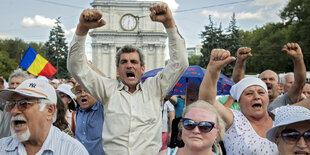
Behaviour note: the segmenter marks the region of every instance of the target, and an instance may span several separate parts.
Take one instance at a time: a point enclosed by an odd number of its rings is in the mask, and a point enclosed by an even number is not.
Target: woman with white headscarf
[[[217,82],[219,78],[220,72],[227,64],[235,60],[235,58],[230,56],[230,52],[222,49],[213,49],[211,55],[210,60],[203,80],[200,87],[199,98],[208,102],[214,106],[226,123],[226,133],[223,140],[227,154],[240,154],[275,155],[279,153],[275,144],[267,139],[266,138],[266,133],[273,125],[273,119],[268,115],[267,108],[269,102],[267,86],[264,82],[257,78],[247,78],[243,79],[233,86],[231,90],[231,94],[239,103],[241,110],[241,112],[227,108],[216,100],[217,88]]]

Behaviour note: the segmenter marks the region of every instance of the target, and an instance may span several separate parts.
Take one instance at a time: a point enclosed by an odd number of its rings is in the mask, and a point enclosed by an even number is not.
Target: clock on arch
[[[132,14],[126,14],[122,16],[120,20],[120,24],[122,29],[126,31],[130,31],[134,30],[137,26],[138,25],[138,21],[134,15]]]

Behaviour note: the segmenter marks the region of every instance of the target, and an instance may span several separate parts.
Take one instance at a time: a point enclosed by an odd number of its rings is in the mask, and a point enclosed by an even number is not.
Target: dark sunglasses
[[[299,141],[301,137],[303,137],[305,141],[306,141],[309,146],[310,142],[310,130],[305,132],[302,135],[300,132],[293,129],[286,129],[281,132],[281,136],[286,143],[295,144]]]
[[[37,103],[41,103],[39,102],[32,102],[25,100],[27,99],[23,99],[21,100],[17,100],[19,101],[13,100],[15,101],[10,101],[5,105],[5,109],[8,113],[9,112],[15,107],[16,104],[17,106],[17,108],[21,111],[23,111],[29,107]]]
[[[208,133],[209,132],[214,128],[216,128],[215,124],[214,122],[210,122],[206,121],[200,122],[199,123],[192,120],[188,118],[182,118],[182,123],[183,127],[187,130],[193,130],[197,125],[199,129],[199,130],[204,133]]]

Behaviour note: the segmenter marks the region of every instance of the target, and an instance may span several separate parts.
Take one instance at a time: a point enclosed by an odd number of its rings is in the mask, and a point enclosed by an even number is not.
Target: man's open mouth
[[[82,99],[81,102],[83,103],[85,103],[89,100],[85,99]]]
[[[135,74],[131,72],[127,72],[127,74],[126,74],[128,78],[134,78],[135,76]]]

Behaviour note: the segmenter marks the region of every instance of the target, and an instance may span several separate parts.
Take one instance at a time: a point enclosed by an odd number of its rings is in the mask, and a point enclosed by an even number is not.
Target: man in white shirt
[[[141,78],[145,71],[144,56],[139,48],[129,45],[123,47],[116,53],[116,63],[118,80],[104,77],[89,68],[85,60],[85,40],[89,29],[100,27],[106,24],[105,20],[101,19],[102,15],[99,11],[90,9],[84,10],[80,17],[76,32],[70,47],[70,51],[68,57],[68,70],[77,81],[93,96],[104,105],[104,109],[103,142],[103,146],[106,154],[157,154],[162,145],[161,130],[162,123],[160,105],[161,100],[174,86],[188,67],[185,44],[184,40],[178,32],[171,12],[166,3],[162,3],[150,7],[151,14],[150,15],[151,20],[161,22],[166,29],[169,41],[170,55],[170,59],[167,66],[158,75],[153,78],[148,78],[142,85]]]

